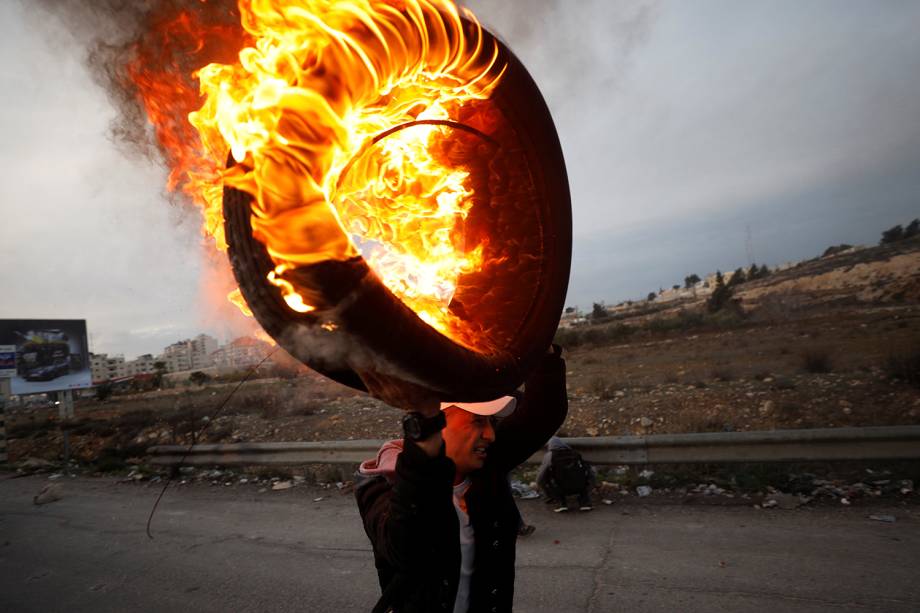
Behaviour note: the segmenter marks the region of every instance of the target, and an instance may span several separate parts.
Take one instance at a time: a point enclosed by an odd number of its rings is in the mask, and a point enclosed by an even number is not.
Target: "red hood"
[[[387,480],[392,482],[395,474],[395,468],[397,459],[399,455],[403,450],[403,439],[397,439],[386,442],[378,451],[376,458],[362,462],[358,471],[360,475],[369,477],[378,476],[384,476]]]

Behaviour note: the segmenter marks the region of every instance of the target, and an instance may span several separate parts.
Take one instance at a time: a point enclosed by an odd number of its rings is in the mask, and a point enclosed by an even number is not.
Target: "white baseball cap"
[[[504,396],[491,401],[474,403],[463,403],[453,402],[441,403],[440,408],[442,411],[450,407],[456,407],[473,414],[484,416],[491,416],[506,417],[514,411],[518,400],[512,396]]]

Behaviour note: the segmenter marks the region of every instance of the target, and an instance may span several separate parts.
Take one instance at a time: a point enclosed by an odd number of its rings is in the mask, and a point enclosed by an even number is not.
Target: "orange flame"
[[[483,33],[473,16],[448,0],[242,0],[238,6],[244,35],[238,32],[236,62],[209,63],[196,72],[204,104],[187,116],[198,137],[190,138],[188,125],[170,125],[159,108],[178,92],[164,76],[133,72],[132,78],[144,83],[145,107],[159,138],[173,154],[170,187],[181,185],[205,210],[205,230],[225,249],[220,199],[224,183],[253,195],[253,235],[264,244],[275,265],[268,281],[280,287],[290,308],[302,313],[312,310],[285,274],[299,266],[362,255],[389,289],[431,326],[450,335],[452,314],[447,310],[460,276],[482,267],[482,245],[465,245],[463,225],[473,203],[466,169],[454,167],[437,153],[438,145],[447,140],[464,104],[488,98],[501,76],[497,44]],[[162,31],[218,38],[221,49],[232,35],[228,28],[201,28],[182,15],[166,22]],[[228,149],[239,164],[223,171]],[[230,300],[241,303],[238,293]]]

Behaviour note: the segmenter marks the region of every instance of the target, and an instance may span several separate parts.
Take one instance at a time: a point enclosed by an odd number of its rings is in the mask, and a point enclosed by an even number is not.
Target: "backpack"
[[[578,452],[569,448],[553,450],[550,465],[551,476],[557,487],[566,494],[576,494],[582,492],[588,484],[587,472],[589,469]]]

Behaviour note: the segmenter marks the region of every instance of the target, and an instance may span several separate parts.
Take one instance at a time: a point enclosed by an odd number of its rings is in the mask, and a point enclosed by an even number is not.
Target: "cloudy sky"
[[[882,230],[920,214],[920,3],[888,1],[654,2],[594,0],[468,0],[483,22],[502,36],[529,67],[551,107],[565,152],[573,198],[575,247],[569,304],[590,308],[592,301],[616,302],[681,282],[685,275],[747,265],[747,229],[755,261],[773,265],[816,255],[831,243],[874,243]],[[219,299],[210,274],[216,267],[203,250],[195,212],[169,202],[163,193],[165,172],[152,162],[126,153],[106,137],[114,112],[83,66],[84,50],[62,25],[27,14],[23,3],[0,2],[0,51],[7,60],[0,67],[0,199],[3,215],[0,225],[0,317],[87,318],[95,352],[157,353],[168,343],[206,330],[222,339],[246,329],[246,323]]]

